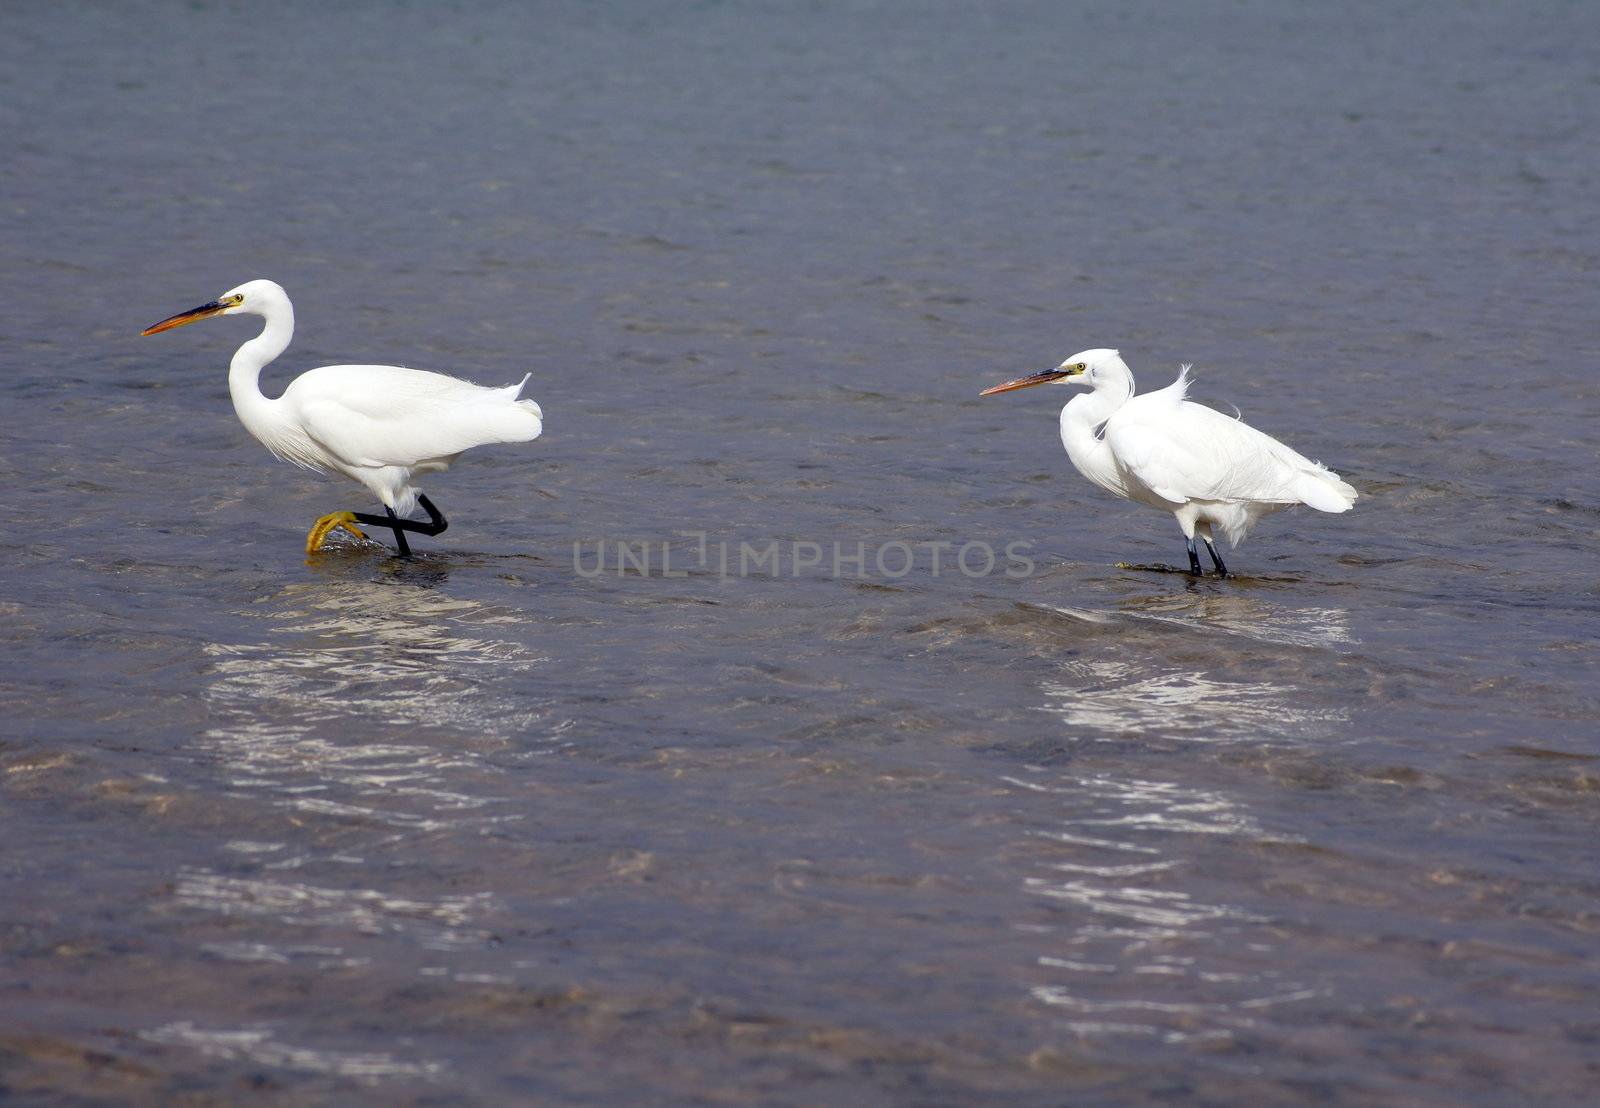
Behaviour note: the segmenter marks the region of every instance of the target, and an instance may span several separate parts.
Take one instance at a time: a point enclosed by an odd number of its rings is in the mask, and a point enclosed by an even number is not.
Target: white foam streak
[[[276,1041],[271,1031],[257,1028],[232,1030],[200,1028],[190,1021],[180,1021],[143,1033],[140,1037],[149,1042],[191,1048],[208,1057],[230,1060],[243,1059],[261,1065],[312,1073],[336,1075],[369,1084],[400,1078],[427,1079],[436,1077],[445,1071],[441,1063],[403,1061],[386,1052],[345,1052],[297,1046]]]

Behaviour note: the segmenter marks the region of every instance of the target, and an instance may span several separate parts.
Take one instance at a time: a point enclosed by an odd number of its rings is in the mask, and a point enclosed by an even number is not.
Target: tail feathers
[[[1359,494],[1356,489],[1333,472],[1319,467],[1316,471],[1305,472],[1301,475],[1297,489],[1302,503],[1322,512],[1341,513],[1350,510]]]
[[[529,372],[518,384],[506,386],[498,391],[500,396],[509,403],[506,407],[494,409],[493,425],[499,440],[503,442],[520,442],[533,440],[542,433],[542,408],[535,400],[519,398],[531,377]]]
[[[504,386],[491,390],[505,399],[511,401],[519,401],[523,389],[531,378],[531,373],[527,373],[517,384]]]

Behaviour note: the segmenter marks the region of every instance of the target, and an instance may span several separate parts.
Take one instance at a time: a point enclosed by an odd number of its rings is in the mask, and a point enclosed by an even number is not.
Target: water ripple
[[[1007,785],[1056,808],[1053,826],[1034,829],[1032,837],[1047,847],[1022,886],[1059,912],[1052,948],[1035,959],[1035,981],[1027,990],[1032,1000],[1069,1015],[1062,1028],[1075,1037],[1153,1037],[1168,1044],[1228,1039],[1251,1022],[1261,1009],[1320,996],[1322,991],[1287,977],[1276,959],[1270,916],[1207,892],[1200,859],[1213,858],[1226,865],[1242,846],[1293,839],[1270,831],[1234,799],[1218,791],[1172,781],[1105,775],[1059,775],[1043,767],[1027,767],[1026,773],[1002,778]]]
[[[402,897],[370,889],[338,889],[297,882],[227,876],[203,870],[182,870],[172,895],[183,906],[233,917],[266,918],[296,926],[341,929],[364,935],[406,934],[430,949],[446,950],[482,944],[492,936],[488,930],[471,926],[472,921],[494,907],[494,898],[488,893],[426,899]]]
[[[230,1030],[199,1028],[189,1021],[179,1021],[142,1033],[141,1038],[153,1043],[189,1047],[208,1057],[228,1060],[243,1059],[262,1065],[306,1072],[339,1076],[367,1084],[402,1078],[427,1079],[441,1075],[445,1068],[441,1063],[403,1061],[386,1052],[346,1052],[292,1045],[277,1041],[270,1030],[255,1028]]]
[[[1345,719],[1347,710],[1333,705],[1297,703],[1282,686],[1269,682],[1213,678],[1203,669],[1174,669],[1150,674],[1145,666],[1111,659],[1089,658],[1069,661],[1062,667],[1064,679],[1045,683],[1042,690],[1049,699],[1046,709],[1059,715],[1068,726],[1119,735],[1155,734],[1198,741],[1257,738],[1331,725]]]
[[[243,795],[264,794],[291,811],[412,832],[480,827],[522,818],[491,811],[508,799],[489,786],[503,772],[484,757],[490,751],[560,732],[539,703],[503,690],[506,677],[548,661],[518,645],[476,632],[475,626],[502,624],[513,616],[426,589],[386,582],[288,587],[270,605],[271,634],[256,643],[210,643],[211,679],[204,693],[218,721],[201,737],[227,768],[229,785]],[[382,738],[373,738],[372,722],[388,725]]]

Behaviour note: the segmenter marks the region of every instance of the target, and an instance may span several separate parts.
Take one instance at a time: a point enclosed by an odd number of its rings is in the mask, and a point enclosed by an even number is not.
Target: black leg
[[[1206,539],[1205,542],[1210,557],[1213,562],[1219,577],[1228,577],[1228,572],[1213,543],[1210,539]]]
[[[402,556],[410,556],[410,549],[403,532],[409,531],[428,536],[435,536],[445,531],[448,526],[446,519],[425,495],[418,494],[418,502],[428,514],[430,520],[426,523],[401,518],[390,508],[385,507],[386,517],[381,517],[365,513],[352,513],[356,521],[377,527],[387,527],[393,531],[397,545],[397,553]]]
[[[404,557],[410,557],[410,549],[403,530],[399,525],[400,521],[394,510],[386,507],[386,513],[391,525],[396,542],[398,555]]]
[[[1193,537],[1189,537],[1186,541],[1187,550],[1190,566],[1190,573],[1195,576],[1201,576],[1203,572]]]
[[[447,521],[425,494],[418,493],[418,501],[430,518],[430,527],[433,529],[422,532],[431,536],[435,536],[444,532],[448,526]]]

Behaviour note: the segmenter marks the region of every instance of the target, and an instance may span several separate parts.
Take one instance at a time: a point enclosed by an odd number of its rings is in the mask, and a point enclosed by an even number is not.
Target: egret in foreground
[[[434,372],[384,365],[336,365],[311,369],[294,380],[277,400],[264,396],[259,386],[260,371],[286,349],[293,334],[294,312],[286,292],[271,280],[254,280],[236,287],[215,300],[147,327],[141,334],[150,335],[215,316],[254,314],[266,320],[261,334],[241,345],[230,362],[229,389],[236,413],[248,431],[278,457],[317,472],[341,474],[365,486],[382,502],[387,516],[345,511],[323,515],[308,533],[306,551],[315,554],[335,528],[366,538],[357,523],[392,529],[400,555],[410,555],[405,531],[432,536],[444,532],[448,523],[431,501],[410,483],[415,475],[446,470],[460,453],[479,445],[532,441],[542,432],[542,410],[532,399],[518,399],[531,373],[518,384],[492,389]],[[426,523],[406,518],[419,504],[429,517]]]
[[[1173,385],[1135,397],[1134,377],[1115,349],[1092,349],[1070,356],[1057,367],[994,386],[979,394],[984,396],[1055,382],[1081,385],[1091,390],[1068,401],[1060,414],[1060,435],[1072,464],[1085,478],[1114,495],[1173,513],[1186,538],[1191,575],[1203,573],[1194,538],[1199,534],[1220,577],[1228,572],[1213,543],[1217,529],[1236,547],[1261,517],[1301,503],[1323,512],[1338,513],[1349,510],[1359,494],[1337,474],[1237,419],[1186,399],[1190,367],[1185,365]]]

